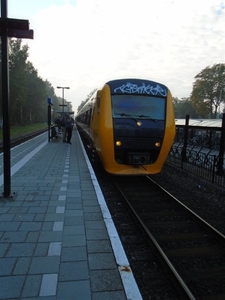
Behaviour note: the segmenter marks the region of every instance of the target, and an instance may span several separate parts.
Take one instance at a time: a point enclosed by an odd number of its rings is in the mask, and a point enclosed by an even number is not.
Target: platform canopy
[[[189,126],[197,128],[203,128],[201,127],[208,128],[221,128],[222,126],[222,119],[189,119]],[[176,126],[185,126],[186,119],[176,119],[175,122]]]

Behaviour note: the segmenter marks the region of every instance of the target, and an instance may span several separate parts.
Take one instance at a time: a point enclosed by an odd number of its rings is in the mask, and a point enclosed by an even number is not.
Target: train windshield
[[[144,95],[126,95],[112,95],[112,109],[114,118],[124,118],[131,117],[147,119],[161,120],[165,120],[165,98],[156,97],[152,96]]]

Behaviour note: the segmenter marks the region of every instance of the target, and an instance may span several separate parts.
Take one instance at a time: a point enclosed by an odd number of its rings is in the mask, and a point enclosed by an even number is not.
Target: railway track
[[[34,132],[31,132],[31,133],[19,136],[11,139],[10,144],[10,148],[14,147],[22,143],[35,137],[36,136],[37,136],[47,131],[47,129],[41,129]],[[0,141],[0,153],[4,152],[3,151],[3,141]]]
[[[208,300],[225,299],[225,236],[218,231],[175,198],[164,190],[149,177],[129,178],[119,177],[114,181],[121,195],[132,213],[134,218],[145,232],[151,246],[155,247],[155,254],[163,264],[163,269],[167,270],[170,278],[171,284],[175,286],[179,295],[168,296],[168,299],[203,299]],[[167,281],[161,283],[167,285]]]

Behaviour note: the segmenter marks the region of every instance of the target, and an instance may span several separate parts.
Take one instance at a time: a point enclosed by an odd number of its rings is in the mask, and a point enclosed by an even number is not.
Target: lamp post
[[[66,101],[67,107],[67,112],[69,112],[69,110],[71,107],[70,103],[71,105],[71,101]]]
[[[58,105],[61,106],[62,106],[62,118],[64,115],[64,106],[68,106],[66,105],[64,105],[64,89],[70,89],[70,87],[65,87],[57,86],[58,89],[62,89],[62,105]]]

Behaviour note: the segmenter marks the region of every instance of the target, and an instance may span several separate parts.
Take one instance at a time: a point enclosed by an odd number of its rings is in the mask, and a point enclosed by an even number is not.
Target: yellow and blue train
[[[103,87],[95,92],[75,116],[77,127],[82,129],[89,137],[102,163],[104,168],[108,173],[118,175],[144,175],[160,173],[167,157],[175,136],[175,119],[171,92],[166,86],[160,83],[144,79],[131,79],[120,79],[108,81]]]

